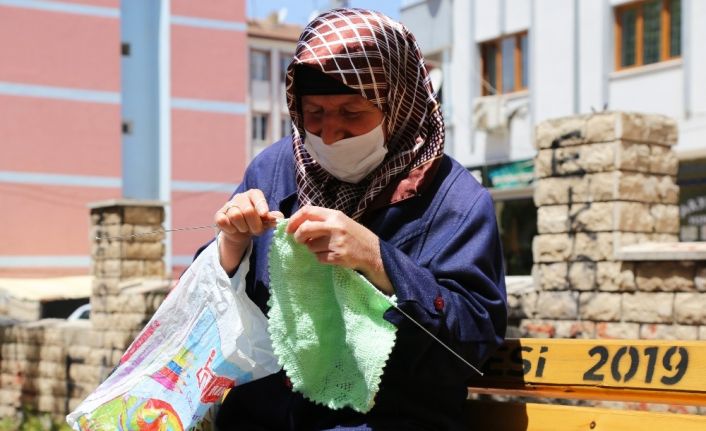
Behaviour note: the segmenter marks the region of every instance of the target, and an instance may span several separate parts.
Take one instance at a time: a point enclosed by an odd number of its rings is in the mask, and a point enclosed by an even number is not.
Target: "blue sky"
[[[247,0],[247,11],[248,17],[255,18],[264,18],[272,12],[283,8],[287,8],[285,22],[294,23],[302,25],[306,24],[311,14],[315,10],[322,11],[328,9],[330,4],[329,0]],[[399,11],[402,0],[349,0],[349,6],[377,10],[385,14],[394,19],[399,19]]]

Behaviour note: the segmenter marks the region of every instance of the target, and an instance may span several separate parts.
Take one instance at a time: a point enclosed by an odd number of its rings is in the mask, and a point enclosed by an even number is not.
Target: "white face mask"
[[[358,183],[376,168],[383,160],[387,152],[385,145],[385,139],[381,122],[378,126],[365,134],[340,140],[326,146],[320,137],[307,132],[304,142],[304,146],[314,160],[320,164],[322,168],[341,181],[352,183]]]

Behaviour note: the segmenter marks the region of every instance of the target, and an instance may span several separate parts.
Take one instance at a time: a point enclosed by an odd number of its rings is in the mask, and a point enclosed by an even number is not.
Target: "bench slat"
[[[706,417],[696,415],[610,409],[590,407],[580,407],[529,403],[525,404],[473,401],[469,401],[467,411],[474,429],[501,431],[592,431],[618,430],[623,431],[675,430],[684,431],[702,431],[706,429]]]
[[[691,398],[702,406],[706,393],[706,342],[668,340],[592,340],[570,339],[517,339],[508,341],[484,366],[485,376],[474,379],[470,386],[481,388],[523,388],[534,392],[540,384],[544,389],[556,384],[575,392],[580,388],[591,388],[598,394],[606,394],[613,388],[623,391],[628,389],[660,392],[660,397],[680,399]]]

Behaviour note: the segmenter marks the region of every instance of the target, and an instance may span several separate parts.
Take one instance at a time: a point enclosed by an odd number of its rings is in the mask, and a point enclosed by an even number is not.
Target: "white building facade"
[[[440,89],[447,130],[447,152],[473,171],[481,173],[499,205],[531,199],[531,160],[536,152],[533,146],[534,125],[546,119],[605,110],[635,111],[668,115],[678,120],[680,135],[676,149],[680,162],[680,181],[682,188],[682,240],[706,240],[706,47],[702,44],[706,39],[706,0],[407,0],[402,3],[401,20],[415,35],[430,65],[441,67],[443,79]]]
[[[291,133],[291,121],[286,102],[285,82],[286,70],[295,52],[298,38],[302,28],[296,25],[279,22],[277,14],[273,14],[265,20],[248,21],[249,77],[248,114],[249,160],[270,144]]]

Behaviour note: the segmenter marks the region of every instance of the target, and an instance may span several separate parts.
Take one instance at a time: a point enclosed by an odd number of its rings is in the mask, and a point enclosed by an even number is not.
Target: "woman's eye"
[[[314,108],[304,109],[305,114],[311,115],[314,116],[323,114],[321,109]]]

